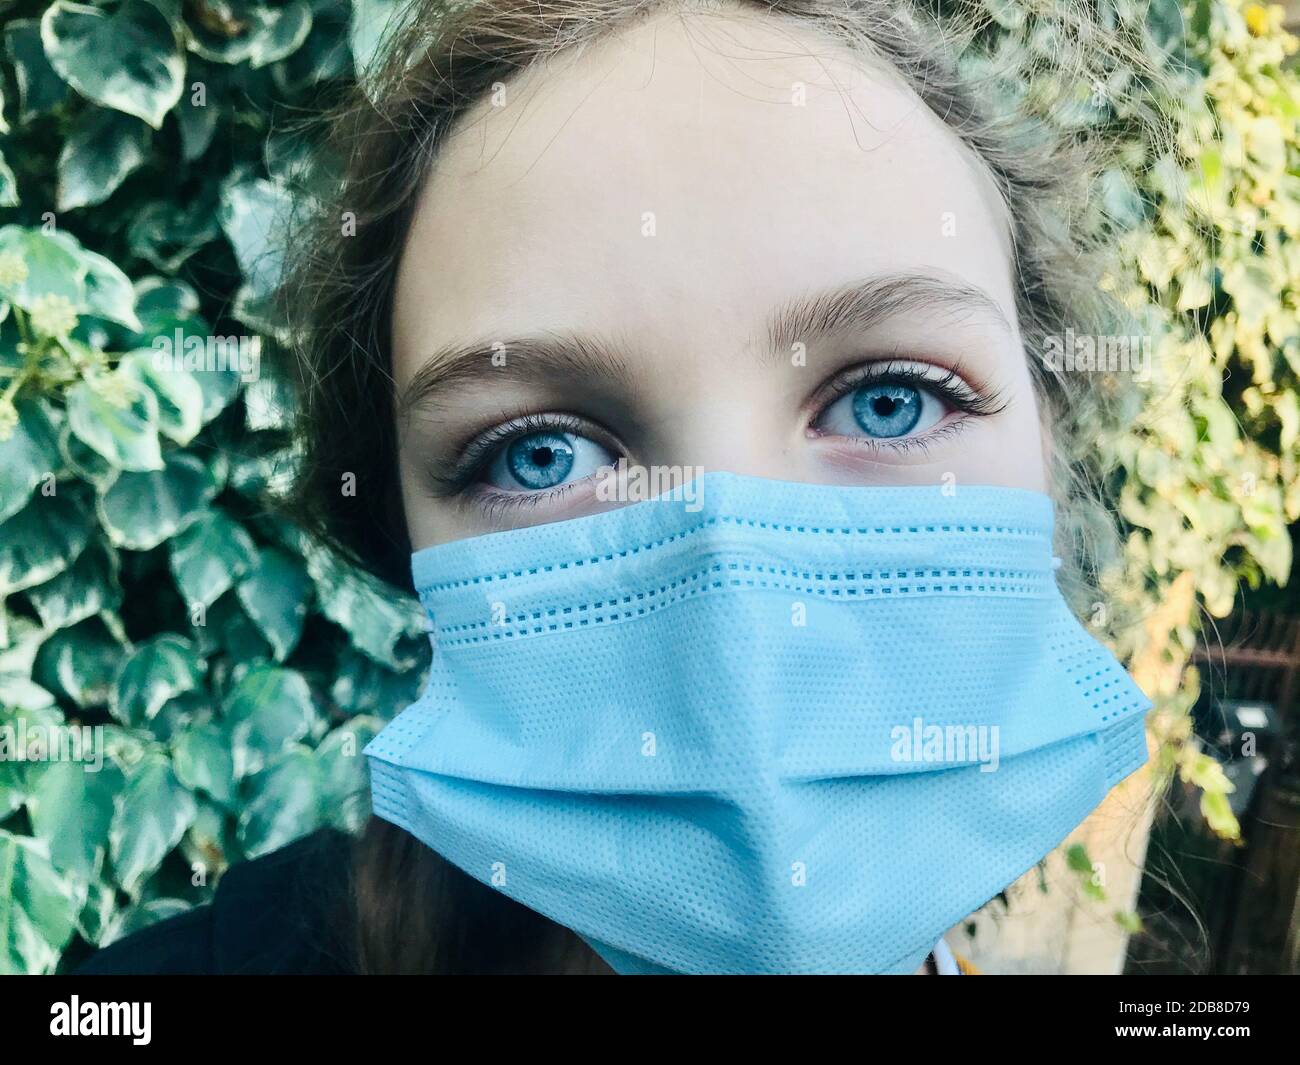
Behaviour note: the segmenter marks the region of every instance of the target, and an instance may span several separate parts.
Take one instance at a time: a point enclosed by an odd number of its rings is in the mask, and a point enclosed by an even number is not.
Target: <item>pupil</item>
[[[872,405],[875,413],[880,416],[887,417],[893,414],[896,407],[896,402],[892,397],[886,396],[881,396],[874,400]]]
[[[562,434],[553,432],[534,432],[513,442],[509,446],[506,457],[506,469],[517,485],[533,490],[551,488],[566,480],[573,469],[576,458],[572,442]]]

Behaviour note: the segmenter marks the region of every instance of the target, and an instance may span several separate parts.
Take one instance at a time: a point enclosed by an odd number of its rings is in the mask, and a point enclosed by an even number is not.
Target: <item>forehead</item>
[[[805,292],[885,272],[914,271],[952,276],[987,289],[1013,322],[1015,310],[1005,211],[991,180],[970,151],[888,68],[790,22],[767,16],[730,13],[661,16],[540,65],[474,107],[444,144],[421,195],[399,271],[395,320],[398,382],[419,368],[420,353],[448,343],[558,329],[629,333],[675,345],[733,338],[777,304]]]

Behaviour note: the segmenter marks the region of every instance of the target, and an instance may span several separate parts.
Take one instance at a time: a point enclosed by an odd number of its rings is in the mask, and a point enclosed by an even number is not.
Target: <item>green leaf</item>
[[[140,325],[134,313],[134,293],[130,282],[118,267],[106,258],[82,247],[74,237],[56,230],[49,232],[6,225],[0,231],[0,252],[9,252],[22,258],[28,271],[26,279],[16,285],[0,286],[0,296],[28,311],[39,297],[49,294],[62,296],[70,302],[78,315],[91,314],[134,328]]]
[[[1213,4],[1212,0],[1194,0],[1192,7],[1192,19],[1190,29],[1191,35],[1198,39],[1206,39],[1210,32],[1212,17]]]
[[[44,741],[53,731],[66,725],[65,716],[57,706],[51,705],[33,709],[12,706],[3,711],[6,724],[26,730],[27,757],[31,762],[38,763],[42,761],[43,756],[40,752],[48,748]],[[0,750],[5,752],[0,762],[11,762],[10,750],[21,750],[19,744],[23,737],[19,732],[0,732]],[[4,672],[0,674],[12,678],[12,673]],[[20,773],[27,784],[26,773]],[[21,762],[17,768],[23,769]]]
[[[78,117],[59,157],[57,203],[59,210],[69,210],[103,202],[119,187],[126,177],[141,166],[147,157],[149,146],[148,127],[136,119],[113,110],[88,108]]]
[[[193,375],[202,390],[203,400],[201,418],[205,425],[213,419],[232,402],[239,393],[241,386],[241,379],[237,370],[213,368],[193,371]]]
[[[291,205],[290,193],[283,187],[261,178],[230,180],[223,186],[219,216],[221,226],[232,246],[245,280],[245,293],[248,299],[258,300],[268,298],[279,285],[283,263],[283,227],[290,217]]]
[[[26,802],[27,794],[25,765],[8,759],[0,760],[0,823]]]
[[[1149,0],[1146,17],[1147,25],[1156,44],[1165,52],[1171,51],[1184,40],[1185,30],[1181,8],[1179,0]]]
[[[213,139],[220,115],[218,106],[209,106],[205,100],[203,104],[196,104],[192,97],[178,103],[175,111],[181,136],[182,158],[187,162],[193,162],[202,156],[207,150]]]
[[[197,435],[203,424],[204,393],[194,374],[168,358],[160,357],[163,352],[156,350],[142,350],[129,353],[120,362],[121,371],[128,377],[153,390],[157,398],[159,431],[178,444],[186,445]]]
[[[173,29],[161,11],[146,0],[124,0],[111,15],[98,8],[60,0],[55,0],[42,17],[41,34],[45,52],[55,70],[82,95],[97,103],[140,118],[156,129],[161,128],[165,115],[180,100],[185,66]]]
[[[39,682],[79,708],[100,707],[108,702],[126,650],[108,630],[101,619],[95,618],[55,633],[40,647],[32,673]]]
[[[213,723],[188,728],[176,738],[172,746],[175,772],[178,778],[188,789],[205,793],[224,807],[233,808],[237,799],[234,772],[234,762],[228,738],[224,732]]]
[[[138,896],[145,883],[179,841],[196,816],[194,797],[177,781],[170,763],[161,753],[150,751],[130,773],[125,786],[118,798],[109,835],[111,860],[117,882],[129,895]]]
[[[276,439],[276,434],[253,432],[248,438],[248,446],[237,455],[232,455],[229,477],[229,486],[253,499],[260,499],[268,492],[272,494],[283,490],[292,482],[293,456],[287,455],[280,441]]]
[[[121,785],[121,774],[104,756],[104,751],[88,749],[82,752],[82,761],[53,761],[37,767],[28,806],[34,835],[46,842],[52,863],[61,871],[88,882],[98,876],[105,855],[115,793]]]
[[[87,899],[78,916],[77,931],[91,945],[100,945],[107,929],[112,922],[116,909],[116,892],[112,885],[97,879],[88,886]]]
[[[247,532],[236,522],[220,511],[210,509],[172,541],[170,561],[173,574],[186,603],[210,606],[256,563],[256,549]]]
[[[53,694],[32,681],[27,677],[11,673],[0,673],[0,705],[11,709],[34,710],[48,709],[56,704]]]
[[[197,322],[200,305],[199,296],[188,283],[177,279],[149,276],[135,282],[136,310],[142,324],[140,335],[141,340],[153,337],[162,332],[169,332],[177,325]]]
[[[54,484],[53,477],[64,467],[58,444],[58,434],[50,418],[48,405],[40,399],[20,399],[15,404],[18,414],[18,423],[10,437],[0,443],[0,523],[6,520],[26,506],[34,489],[43,482]]]
[[[297,96],[326,80],[350,75],[352,71],[352,59],[348,44],[348,22],[354,6],[350,4],[345,7],[316,5],[312,30],[302,47],[271,68],[278,89],[287,95]]]
[[[235,773],[238,778],[260,771],[269,760],[312,733],[319,724],[310,689],[304,677],[296,671],[269,665],[257,665],[248,671],[225,698],[222,712],[230,730],[235,761]]]
[[[332,700],[350,714],[376,714],[385,719],[391,718],[400,709],[418,697],[423,679],[423,670],[414,668],[400,674],[378,664],[372,659],[349,648],[340,651],[334,671],[335,675],[330,691]]]
[[[258,364],[242,336],[216,336],[197,332],[197,322],[192,322],[177,325],[170,334],[155,336],[155,367],[159,373],[183,375],[198,387],[198,408],[188,412],[188,417],[204,425],[215,417],[238,395],[241,385],[241,366],[246,358],[254,367]],[[179,404],[182,400],[177,396],[173,403]],[[192,404],[193,399],[186,396],[186,402]]]
[[[382,588],[373,580],[344,565],[337,557],[325,550],[312,547],[306,558],[307,568],[315,584],[323,613],[347,633],[356,647],[376,661],[396,671],[407,669],[416,663],[424,640],[422,632],[423,615],[417,603],[412,599]]]
[[[1145,205],[1141,193],[1130,176],[1120,169],[1108,169],[1102,175],[1100,181],[1101,204],[1107,216],[1117,225],[1124,228],[1131,228],[1142,222],[1145,216]]]
[[[146,900],[121,912],[103,937],[103,944],[107,945],[170,918],[190,911],[194,907],[184,899],[169,897],[160,897]]]
[[[20,616],[14,616],[10,621],[7,641],[0,644],[0,673],[20,673],[24,675],[30,674],[37,655],[47,635],[33,620]]]
[[[1247,322],[1256,322],[1265,318],[1277,300],[1273,278],[1266,268],[1256,263],[1238,260],[1230,263],[1224,271],[1222,281],[1223,289],[1232,296],[1234,307]]]
[[[36,299],[48,294],[63,296],[80,312],[85,306],[85,281],[88,265],[77,253],[75,241],[70,249],[69,242],[41,231],[10,225],[0,228],[0,252],[10,252],[22,258],[27,269],[27,278],[15,285],[0,285],[0,296],[24,310],[30,310]]]
[[[224,64],[235,64],[247,61],[255,69],[283,59],[297,50],[311,30],[312,18],[310,6],[300,0],[294,0],[279,9],[235,1],[213,5],[227,15],[226,25],[232,28],[230,32],[221,33],[210,31],[201,26],[195,27],[190,35],[189,48],[207,60]]]
[[[143,725],[154,717],[167,701],[180,694],[202,688],[206,668],[192,643],[176,635],[164,633],[140,644],[126,661],[117,680],[111,705],[114,716],[125,725]]]
[[[114,610],[121,604],[122,592],[117,579],[118,563],[110,547],[97,541],[90,544],[67,569],[49,581],[28,589],[27,595],[43,626],[50,630],[68,627],[106,610]]]
[[[250,781],[250,799],[239,817],[239,840],[250,859],[269,853],[318,828],[324,821],[321,791],[321,768],[312,750],[296,745],[282,754]]]
[[[214,712],[213,703],[205,686],[169,698],[155,715],[144,723],[144,727],[160,742],[169,743],[186,730],[195,727],[196,723],[210,720]]]
[[[132,252],[145,259],[158,269],[168,273],[176,272],[199,250],[218,236],[220,231],[211,203],[200,197],[180,204],[169,201],[156,201],[145,204],[135,211],[127,231],[127,240]]]
[[[60,451],[69,472],[77,478],[94,486],[96,490],[102,492],[110,488],[121,475],[121,471],[115,466],[96,452],[92,450],[74,435],[65,420],[61,428],[59,441]]]
[[[69,388],[66,397],[68,420],[73,433],[86,445],[112,463],[126,470],[142,471],[163,469],[163,465],[158,433],[158,401],[152,389],[128,380],[128,403],[121,407],[106,398],[88,382],[82,380]]]
[[[0,152],[0,207],[17,207],[21,203],[16,177],[6,161],[2,152]],[[8,307],[0,307],[0,322],[7,315]]]
[[[92,314],[135,330],[141,329],[141,325],[135,313],[135,289],[127,277],[111,260],[81,247],[69,239],[87,268],[85,283],[86,287],[84,309]]]
[[[99,499],[97,505],[99,519],[113,545],[134,550],[149,550],[170,539],[193,523],[203,512],[216,491],[216,486],[206,465],[194,455],[182,452],[169,452],[164,457],[165,467],[162,471],[123,472]]]
[[[1189,271],[1180,279],[1181,283],[1179,298],[1175,308],[1179,310],[1191,310],[1209,305],[1213,297],[1213,287],[1210,279],[1203,274],[1199,274],[1193,271]]]
[[[381,60],[384,46],[398,31],[403,10],[400,0],[354,0],[351,6],[351,15],[349,39],[356,70],[360,76],[372,72]]]
[[[1089,875],[1093,874],[1093,864],[1084,845],[1075,843],[1069,846],[1066,851],[1067,866],[1071,871]]]
[[[192,868],[202,872],[205,878],[218,874],[229,865],[229,856],[239,854],[239,849],[234,826],[228,816],[229,811],[206,798],[199,792],[198,797],[198,816],[182,840],[181,853]]]
[[[257,564],[236,589],[239,600],[248,616],[257,626],[274,650],[276,659],[282,661],[290,654],[300,638],[312,591],[312,584],[301,561],[278,548],[265,548],[259,555]]]
[[[40,38],[40,23],[35,18],[12,21],[6,29],[6,49],[11,61],[19,93],[19,124],[26,124],[31,118],[50,111],[64,103],[68,96],[68,86],[50,64]]]
[[[204,654],[210,657],[223,655],[236,664],[271,660],[274,656],[273,650],[256,626],[243,610],[235,593],[230,591],[221,596],[208,610],[203,624],[194,627],[196,637]]]
[[[78,905],[72,886],[52,865],[45,845],[39,841],[0,829],[0,898],[5,902],[0,908],[0,973],[9,974],[52,972],[62,949],[74,932]]]
[[[331,823],[349,832],[358,831],[370,812],[369,776],[362,750],[383,726],[384,722],[374,717],[360,717],[352,719],[327,735],[316,750],[316,758],[322,769],[322,787],[325,809]]]
[[[255,380],[245,388],[244,397],[246,422],[249,429],[254,432],[288,428],[291,422],[292,394],[286,383],[277,376],[267,375]]]
[[[984,6],[998,25],[1007,30],[1017,30],[1025,24],[1026,18],[1026,11],[1017,0],[985,0]]]
[[[26,508],[0,525],[0,595],[42,583],[62,572],[76,559],[90,540],[91,526],[79,494],[69,486],[68,490],[49,497],[36,495]]]

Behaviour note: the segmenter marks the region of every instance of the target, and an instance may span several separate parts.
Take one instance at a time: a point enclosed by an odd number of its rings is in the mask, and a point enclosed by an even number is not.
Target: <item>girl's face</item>
[[[783,21],[733,14],[663,16],[507,84],[468,115],[442,148],[421,196],[401,261],[393,319],[403,497],[414,549],[505,528],[565,519],[621,504],[602,500],[597,471],[623,457],[630,466],[718,469],[782,480],[843,484],[984,483],[1046,491],[1044,442],[1016,317],[1008,222],[992,182],[966,148],[894,75]]]

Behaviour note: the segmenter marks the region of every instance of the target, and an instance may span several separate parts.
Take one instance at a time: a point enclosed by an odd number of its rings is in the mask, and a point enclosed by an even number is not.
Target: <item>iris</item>
[[[509,445],[506,458],[509,473],[522,487],[532,490],[548,489],[562,483],[569,475],[574,465],[574,448],[567,436],[552,432],[538,432],[521,437]]]
[[[854,394],[852,402],[854,419],[864,432],[873,437],[886,438],[902,436],[912,431],[919,421],[922,413],[922,396],[916,388],[897,384],[880,384],[860,388]]]

